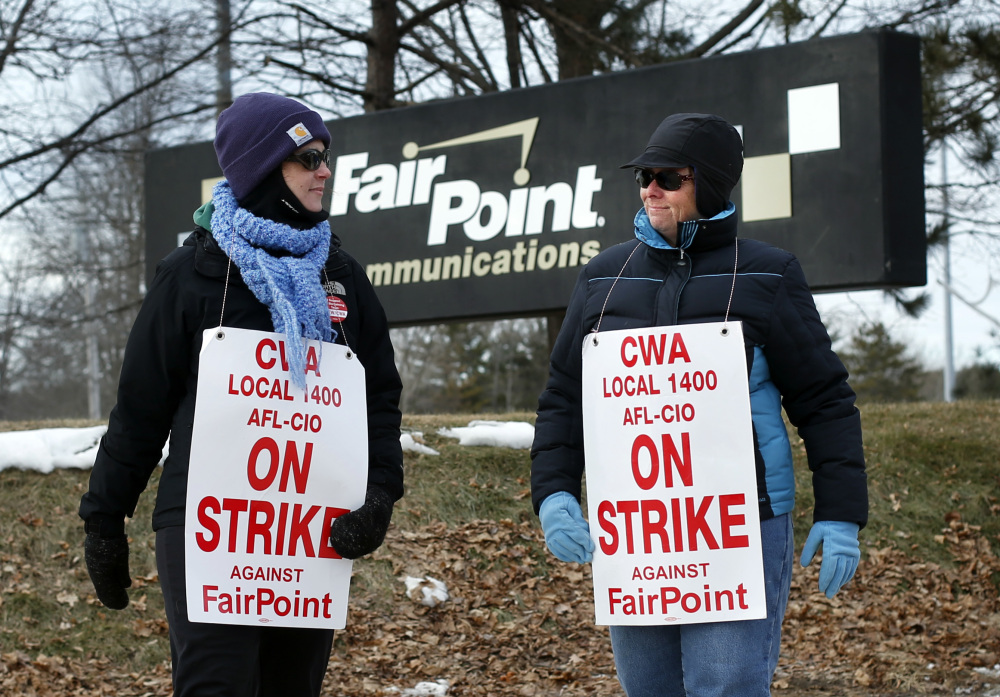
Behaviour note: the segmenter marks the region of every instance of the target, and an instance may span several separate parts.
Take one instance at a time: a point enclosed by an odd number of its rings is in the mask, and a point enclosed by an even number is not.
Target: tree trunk
[[[216,96],[216,116],[233,103],[232,93],[231,70],[232,65],[231,42],[230,38],[232,27],[230,0],[217,0],[216,10],[217,28],[219,39],[216,56],[216,71],[217,75]]]
[[[363,102],[364,112],[370,112],[393,108],[395,104],[395,69],[396,57],[399,45],[398,20],[399,14],[395,0],[372,0],[372,27],[369,33],[369,45],[367,53],[367,75],[366,88]]]
[[[520,26],[517,8],[508,0],[501,0],[500,8],[506,47],[506,57],[509,75],[510,89],[518,89],[521,85],[521,69],[520,36],[519,32]]]
[[[601,23],[606,14],[616,6],[616,0],[550,0],[549,5],[552,10],[567,21],[563,22],[548,21],[549,26],[555,41],[558,61],[559,80],[592,75],[600,65],[596,46],[591,42],[586,40],[578,29],[594,36],[602,35]]]

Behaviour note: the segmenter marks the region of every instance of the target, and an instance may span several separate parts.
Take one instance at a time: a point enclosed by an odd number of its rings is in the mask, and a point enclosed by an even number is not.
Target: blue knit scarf
[[[239,206],[227,181],[223,180],[214,186],[213,195],[212,233],[218,243],[240,270],[241,276],[256,298],[270,309],[274,330],[285,334],[287,338],[290,370],[293,382],[303,390],[306,386],[305,375],[306,339],[331,341],[332,331],[327,300],[320,281],[320,273],[328,256],[331,237],[329,224],[326,220],[307,230],[301,230],[254,215]],[[274,252],[285,253],[275,257]]]

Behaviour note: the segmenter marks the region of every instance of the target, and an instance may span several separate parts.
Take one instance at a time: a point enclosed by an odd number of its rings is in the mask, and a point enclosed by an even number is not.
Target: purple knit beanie
[[[279,95],[261,92],[243,95],[234,100],[233,104],[222,112],[218,119],[214,145],[219,163],[238,201],[249,193],[298,148],[311,141],[319,139],[328,147],[332,138],[319,114],[296,101]]]

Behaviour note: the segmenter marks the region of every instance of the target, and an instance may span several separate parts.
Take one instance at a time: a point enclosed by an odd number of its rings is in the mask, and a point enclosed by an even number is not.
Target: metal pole
[[[88,388],[88,418],[95,420],[101,420],[100,378],[97,324],[94,317],[96,301],[96,280],[90,265],[90,245],[84,224],[80,222],[77,227],[77,243],[84,274],[87,278],[84,288],[84,318],[83,329],[86,335],[86,345],[87,368],[86,373]]]
[[[88,316],[87,339],[86,345],[88,362],[88,401],[89,419],[94,420],[100,420],[104,417],[101,412],[100,377],[97,324],[93,316],[96,294],[95,282],[92,277],[87,283],[86,294],[86,311]]]
[[[216,57],[217,83],[216,92],[216,104],[217,116],[233,102],[232,93],[231,70],[232,64],[230,35],[231,29],[231,16],[229,0],[217,0],[216,10],[217,28],[219,42]]]
[[[944,304],[944,348],[943,395],[944,401],[949,403],[954,401],[954,387],[955,379],[953,347],[952,309],[950,257],[950,219],[947,162],[947,148],[946,141],[942,139],[941,156],[942,202],[942,209],[944,232],[943,250]]]

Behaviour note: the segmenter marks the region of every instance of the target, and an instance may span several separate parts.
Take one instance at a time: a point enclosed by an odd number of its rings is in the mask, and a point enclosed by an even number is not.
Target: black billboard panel
[[[741,217],[740,233],[796,252],[814,291],[920,286],[926,283],[919,46],[917,37],[883,30],[743,53],[676,63],[464,99],[442,101],[329,122],[334,156],[329,196],[330,224],[347,249],[365,266],[393,324],[541,314],[563,309],[580,267],[604,248],[632,238],[632,221],[641,204],[632,173],[618,166],[640,152],[662,118],[674,112],[707,112],[721,115],[739,128],[745,143],[745,173],[733,196]],[[210,142],[149,153],[147,160],[147,253],[152,267],[191,226],[191,216],[219,171]]]

